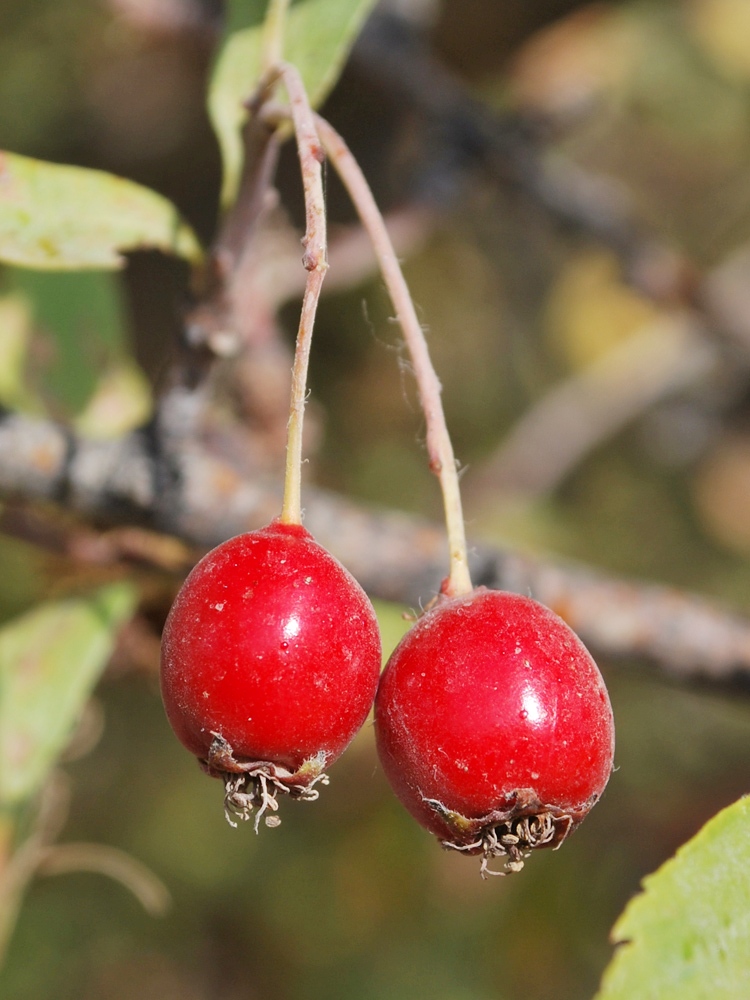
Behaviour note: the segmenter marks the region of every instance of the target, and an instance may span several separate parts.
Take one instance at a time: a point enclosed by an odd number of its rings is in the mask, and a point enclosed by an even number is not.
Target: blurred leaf
[[[320,104],[336,81],[353,41],[374,4],[374,0],[302,0],[289,11],[286,22],[284,58],[299,69],[311,102],[315,106]],[[242,165],[242,145],[240,132],[246,118],[244,102],[252,96],[260,76],[263,25],[255,22],[252,27],[244,28],[229,35],[218,57],[209,91],[208,108],[210,117],[219,141],[224,165],[222,204],[226,205],[232,202],[236,195]],[[233,21],[246,20],[254,22],[257,16],[257,4],[235,5]]]
[[[90,58],[86,54],[100,53],[105,59],[104,45],[110,46],[112,16],[104,4],[83,0],[62,4],[54,0],[34,0],[33,5],[21,0],[4,0],[0,5],[0,120],[2,124],[2,142],[6,148],[53,156],[67,149],[80,148],[80,142],[91,137],[91,118],[85,113],[81,114],[81,103],[90,93]]]
[[[551,338],[572,369],[579,370],[603,357],[637,331],[654,323],[659,318],[659,312],[653,304],[625,284],[614,254],[597,250],[584,252],[574,256],[559,275],[547,301],[546,322]]]
[[[12,586],[8,585],[0,588],[0,623],[7,621],[23,613],[39,603],[46,595],[45,589],[48,585],[48,580],[45,576],[49,569],[48,553],[44,553],[41,547],[6,534],[0,534],[0,580],[12,582]]]
[[[146,422],[151,413],[151,395],[148,383],[143,373],[131,361],[123,360],[104,374],[94,395],[83,412],[75,420],[76,430],[91,438],[105,438],[121,435]]]
[[[123,265],[122,251],[153,247],[196,262],[201,252],[196,238],[170,201],[153,191],[128,180],[101,171],[50,163],[6,152],[0,152],[0,260],[25,267],[47,270],[73,270],[85,268],[117,269]]]
[[[316,107],[323,101],[335,83],[351,48],[374,4],[374,0],[305,0],[291,9],[287,22],[284,57],[297,67],[303,78],[311,103]]]
[[[696,150],[714,162],[722,155],[741,156],[746,137],[747,103],[746,95],[728,80],[719,76],[686,33],[684,16],[676,5],[658,3],[642,5],[638,16],[642,23],[641,43],[624,98],[634,116],[670,142],[680,144],[683,148]],[[735,30],[741,33],[742,25],[737,21]]]
[[[99,386],[99,380],[129,361],[129,350],[120,276],[107,271],[88,271],[59,273],[34,271],[18,268],[7,268],[4,273],[4,285],[8,290],[21,296],[30,315],[31,327],[34,334],[32,356],[26,364],[27,376],[31,374],[38,399],[36,410],[51,408],[54,416],[66,418],[79,412],[90,403]]]
[[[401,639],[411,627],[413,623],[411,619],[403,617],[405,610],[402,606],[383,601],[375,600],[374,605],[380,630],[382,643],[383,661],[385,663]]]
[[[0,404],[9,408],[31,412],[39,412],[40,408],[25,384],[25,364],[32,327],[31,320],[31,311],[28,301],[22,294],[11,294],[0,296]]]
[[[750,439],[747,434],[734,432],[724,434],[702,458],[696,469],[691,483],[693,500],[697,514],[706,533],[721,545],[744,556],[750,555],[750,524],[747,514],[750,501]]]
[[[513,99],[527,108],[549,114],[577,114],[598,102],[612,98],[620,88],[633,63],[639,42],[638,26],[629,9],[605,4],[587,4],[558,19],[533,34],[516,55],[510,67],[510,91]]]
[[[688,23],[694,33],[697,42],[715,62],[720,71],[730,78],[741,80],[750,80],[750,6],[746,0],[692,0],[687,9]]]
[[[263,23],[268,5],[268,0],[226,0],[225,9],[225,32],[227,36],[237,31],[258,25]]]
[[[605,975],[597,1000],[698,1000],[738,1000],[746,995],[750,965],[750,881],[747,874],[750,866],[750,799],[743,798],[717,815],[665,865],[644,880],[644,891],[631,901],[613,929],[613,940],[622,942]]]
[[[112,652],[117,627],[132,614],[136,594],[131,586],[118,583],[102,589],[95,594],[43,604],[0,629],[0,805],[7,806],[19,802],[35,793],[69,738],[83,706]]]

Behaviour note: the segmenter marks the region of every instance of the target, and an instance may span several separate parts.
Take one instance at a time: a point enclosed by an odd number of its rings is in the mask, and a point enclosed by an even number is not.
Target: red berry
[[[303,798],[318,797],[313,785],[324,778],[324,769],[340,756],[364,721],[372,705],[381,665],[380,639],[374,610],[363,590],[346,569],[301,526],[273,522],[265,528],[230,539],[207,554],[189,574],[172,607],[165,626],[162,645],[161,686],[166,713],[178,738],[200,761],[210,774],[225,778],[227,811],[246,819],[254,805],[260,808],[255,823],[267,808],[275,809],[278,790]]]
[[[480,588],[467,595],[441,601],[420,619],[395,650],[383,674],[376,699],[375,723],[380,761],[398,797],[415,818],[448,847],[483,856],[482,874],[488,873],[489,857],[507,855],[506,869],[518,871],[529,848],[560,845],[568,832],[579,824],[602,793],[612,770],[614,746],[613,716],[606,688],[596,664],[572,630],[548,608],[524,596]]]

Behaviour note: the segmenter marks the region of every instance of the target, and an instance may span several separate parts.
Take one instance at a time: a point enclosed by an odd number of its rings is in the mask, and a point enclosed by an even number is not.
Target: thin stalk
[[[288,425],[284,494],[280,521],[289,524],[301,524],[301,476],[303,419],[307,388],[307,374],[314,321],[323,280],[328,267],[327,256],[326,214],[321,165],[324,158],[313,115],[300,75],[293,66],[282,64],[278,69],[289,96],[292,118],[298,149],[306,207],[306,231],[303,240],[303,263],[308,272],[297,337],[292,374],[290,413]]]
[[[442,592],[450,596],[468,593],[473,589],[469,572],[465,532],[457,467],[441,401],[441,386],[431,361],[425,337],[383,218],[361,169],[341,136],[322,118],[315,116],[315,125],[324,148],[348,192],[371,241],[410,354],[426,424],[426,441],[430,468],[438,477],[442,492],[450,555],[449,579],[443,584]]]
[[[42,851],[56,838],[68,814],[69,794],[67,782],[60,772],[53,771],[38,801],[38,810],[30,829],[24,840],[14,848],[14,842],[19,815],[9,810],[0,811],[0,830],[2,857],[0,861],[0,968],[3,964],[16,923],[25,890],[36,872]]]
[[[126,852],[107,845],[94,843],[67,843],[50,845],[40,851],[36,869],[38,874],[47,876],[72,872],[91,872],[103,875],[120,883],[137,899],[149,915],[156,917],[165,915],[171,904],[171,896],[163,882],[147,867]]]

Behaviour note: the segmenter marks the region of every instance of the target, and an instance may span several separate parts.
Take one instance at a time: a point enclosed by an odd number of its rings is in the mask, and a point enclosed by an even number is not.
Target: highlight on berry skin
[[[480,588],[456,598],[443,598],[413,626],[389,659],[376,698],[375,725],[379,758],[396,795],[419,823],[438,838],[443,847],[481,858],[482,877],[520,871],[532,850],[559,847],[601,797],[613,768],[614,723],[605,683],[593,659],[573,631],[548,608],[526,597]],[[503,871],[489,866],[497,858],[504,860]]]
[[[208,774],[225,782],[225,813],[230,824],[255,817],[256,832],[262,818],[268,826],[278,825],[278,794],[309,801],[318,798],[318,786],[327,783],[326,769],[341,755],[364,722],[372,706],[381,666],[381,649],[377,621],[371,603],[358,583],[302,526],[275,522],[260,530],[235,537],[212,550],[189,574],[169,613],[162,640],[161,687],[166,713],[176,735]]]

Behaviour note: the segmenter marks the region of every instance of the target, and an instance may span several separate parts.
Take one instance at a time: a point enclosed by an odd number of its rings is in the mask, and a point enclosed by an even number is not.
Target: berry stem
[[[384,221],[370,188],[357,162],[341,136],[324,120],[316,115],[315,120],[317,131],[324,148],[348,192],[371,241],[410,354],[426,424],[426,441],[430,468],[438,477],[442,492],[450,555],[449,577],[441,590],[452,597],[471,592],[473,588],[469,572],[465,532],[457,467],[441,401],[441,386],[431,361],[424,333]]]
[[[288,93],[300,162],[306,209],[306,231],[303,240],[303,263],[308,273],[298,331],[293,365],[290,410],[288,425],[284,493],[280,520],[287,524],[301,524],[301,476],[303,420],[307,389],[307,374],[314,321],[323,281],[328,267],[327,258],[326,214],[322,177],[322,163],[324,155],[317,132],[314,118],[301,77],[293,66],[281,63],[276,69]]]

